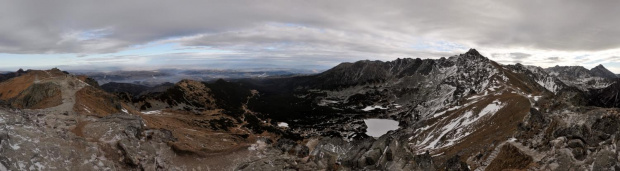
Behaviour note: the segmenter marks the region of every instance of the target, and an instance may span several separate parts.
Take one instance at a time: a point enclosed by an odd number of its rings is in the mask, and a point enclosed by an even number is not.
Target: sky
[[[441,58],[459,54],[473,48],[491,59],[503,64],[519,63],[544,67],[559,65],[580,65],[589,69],[601,63],[613,72],[620,73],[620,19],[620,1],[582,1],[558,0],[486,1],[439,0],[429,1],[405,0],[376,1],[364,0],[318,0],[314,1],[272,0],[199,1],[127,0],[94,1],[90,0],[59,0],[49,1],[27,0],[0,0],[0,70],[16,70],[20,68],[44,69],[54,67],[63,69],[104,70],[147,70],[161,68],[235,69],[262,68],[327,69],[340,63],[361,60],[393,60],[397,58]]]

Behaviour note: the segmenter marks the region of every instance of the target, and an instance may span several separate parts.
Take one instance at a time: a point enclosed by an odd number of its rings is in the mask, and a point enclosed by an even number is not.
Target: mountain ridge
[[[598,65],[590,70],[593,74],[593,75],[601,77],[610,79],[614,79],[619,78],[614,73],[610,71],[601,64]]]
[[[16,156],[13,163],[0,158],[0,164],[7,168],[19,168],[19,163],[38,163],[47,167],[80,168],[115,168],[123,170],[142,169],[146,170],[204,168],[223,170],[278,170],[286,168],[301,169],[403,170],[498,169],[566,170],[570,168],[597,168],[615,163],[618,153],[610,150],[617,143],[611,138],[620,136],[620,111],[614,108],[618,106],[617,93],[620,89],[616,80],[602,77],[582,67],[554,67],[545,69],[521,64],[502,65],[482,55],[474,48],[465,53],[437,59],[406,58],[389,61],[362,61],[341,64],[322,73],[313,75],[244,79],[229,81],[220,79],[209,81],[184,80],[156,87],[145,87],[128,83],[99,85],[89,77],[75,76],[58,70],[42,71],[26,71],[0,83],[0,99],[7,103],[6,108],[0,108],[0,122],[12,125],[0,131],[0,156]],[[399,128],[375,138],[366,135],[367,126],[364,119],[389,119],[398,122]],[[62,157],[74,156],[75,162],[57,162],[49,156],[58,153]],[[32,159],[34,146],[53,153],[41,153],[39,158]],[[88,142],[82,144],[90,150],[74,149],[69,143]],[[49,96],[33,97],[44,92],[50,92]],[[45,137],[39,139],[37,132],[46,132]],[[612,156],[608,162],[599,156]],[[84,161],[95,164],[75,165]],[[605,71],[603,65],[596,70]],[[582,161],[593,161],[593,165]]]

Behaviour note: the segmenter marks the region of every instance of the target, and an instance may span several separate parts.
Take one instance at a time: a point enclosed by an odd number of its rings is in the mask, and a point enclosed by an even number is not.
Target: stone
[[[299,144],[295,146],[294,150],[293,150],[295,155],[300,158],[301,158],[305,157],[309,155],[309,149],[308,147],[304,145],[299,145]]]
[[[470,170],[466,163],[460,160],[460,156],[458,155],[456,155],[451,158],[447,160],[445,168],[445,170],[450,171],[468,171]]]
[[[594,160],[592,169],[594,170],[601,171],[608,171],[615,170],[615,168],[617,164],[616,154],[614,152],[607,150],[602,150],[595,154],[593,158]]]
[[[7,132],[3,131],[0,131],[0,144],[3,144],[1,143],[7,140],[9,140],[9,136]]]
[[[364,152],[363,158],[365,159],[366,165],[373,165],[377,163],[382,154],[382,153],[381,149],[377,148],[375,148],[370,150],[365,153]]]
[[[275,145],[276,148],[279,149],[283,152],[288,152],[298,144],[295,141],[288,139],[281,138],[283,139],[279,139]]]
[[[138,148],[138,143],[127,139],[123,139],[117,142],[118,147],[123,155],[124,159],[123,161],[129,165],[132,166],[136,166],[140,165],[140,156],[138,155],[138,151],[137,146]]]
[[[582,140],[578,139],[573,139],[569,141],[568,140],[567,147],[572,148],[584,148],[585,146]]]
[[[428,151],[427,151],[423,154],[422,154],[414,156],[414,161],[418,169],[423,170],[435,170],[434,167],[432,157]]]

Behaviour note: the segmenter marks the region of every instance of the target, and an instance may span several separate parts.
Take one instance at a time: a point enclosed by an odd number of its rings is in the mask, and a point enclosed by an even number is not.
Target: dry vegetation
[[[202,156],[231,152],[241,148],[246,148],[253,142],[254,136],[250,137],[251,135],[250,131],[240,126],[241,124],[234,123],[230,128],[225,128],[228,130],[215,129],[210,121],[223,119],[231,121],[233,124],[233,119],[217,113],[218,112],[204,112],[212,114],[204,115],[198,115],[191,112],[168,110],[164,110],[156,114],[145,115],[144,113],[140,115],[145,121],[148,128],[153,129],[163,129],[170,130],[177,140],[169,144],[177,153],[186,154],[196,154]]]
[[[18,96],[13,99],[12,106],[16,108],[27,109],[43,109],[56,106],[62,104],[62,98],[61,89],[59,85],[52,83],[49,82],[45,83],[33,84],[25,90],[21,92]]]
[[[0,100],[7,101],[12,101],[12,106],[16,108],[41,109],[52,107],[62,104],[61,88],[55,84],[46,81],[53,78],[66,76],[66,74],[61,71],[56,69],[41,71],[35,70],[31,70],[22,76],[16,77],[0,83]]]
[[[38,72],[30,72],[28,74],[8,80],[4,82],[0,83],[0,100],[8,100],[18,96],[20,93],[32,85],[39,76]]]
[[[78,91],[75,96],[76,100],[74,107],[74,111],[81,114],[102,117],[112,114],[119,113],[121,112],[122,106],[118,99],[114,96],[102,90],[89,86],[87,86]]]
[[[475,156],[479,154],[487,154],[487,152],[495,148],[495,146],[513,136],[517,130],[519,124],[528,115],[530,108],[530,101],[526,98],[518,94],[510,93],[503,93],[505,94],[487,97],[473,104],[454,111],[448,112],[441,117],[430,119],[427,124],[432,126],[421,134],[430,134],[437,133],[433,131],[439,130],[452,121],[469,111],[477,113],[486,106],[496,100],[500,101],[503,104],[507,104],[490,117],[483,118],[471,125],[473,127],[468,129],[475,130],[452,146],[434,151],[433,154],[441,154],[436,159],[438,163],[443,163],[450,157],[458,154],[461,156]],[[467,157],[462,157],[461,160],[466,161]],[[445,136],[451,136],[452,131]]]
[[[501,150],[497,157],[491,163],[485,170],[525,170],[533,161],[532,157],[529,156],[520,151],[519,149],[511,145],[507,144],[507,145],[502,146]]]

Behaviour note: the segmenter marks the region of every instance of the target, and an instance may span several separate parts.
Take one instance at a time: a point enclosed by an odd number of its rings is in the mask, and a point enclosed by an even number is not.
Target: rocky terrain
[[[0,170],[157,170],[229,170],[237,166],[227,163],[231,161],[250,161],[255,152],[246,149],[262,137],[277,138],[276,133],[255,134],[246,127],[244,122],[223,114],[224,110],[217,106],[209,94],[182,94],[175,99],[196,98],[188,101],[168,101],[173,106],[188,106],[201,104],[209,107],[198,111],[175,110],[176,108],[161,108],[157,110],[141,111],[114,94],[108,93],[93,85],[87,83],[85,77],[71,75],[56,69],[44,71],[28,71],[24,75],[10,79],[0,84],[4,106],[0,111]],[[195,86],[201,86],[199,82],[177,84],[187,92],[194,91]],[[258,120],[255,126],[269,127]],[[278,135],[284,131],[272,126],[273,130],[279,130]]]
[[[612,84],[617,77],[612,73],[601,65],[598,66],[589,70],[581,66],[557,66],[545,69],[548,73],[556,77],[566,84],[580,89],[583,91],[588,91],[588,89],[599,89],[604,88]]]
[[[392,61],[362,61],[341,64],[322,73],[302,76],[255,78],[203,82],[187,79],[171,84],[148,86],[126,83],[110,83],[99,86],[96,79],[74,75],[55,69],[43,71],[31,70],[4,74],[0,83],[0,170],[507,170],[620,170],[618,143],[620,133],[620,102],[617,97],[620,90],[615,75],[601,65],[589,70],[578,66],[543,68],[532,66],[499,64],[472,49],[466,53],[438,59],[399,59]],[[367,136],[365,119],[371,118],[397,120],[399,128],[378,137]]]
[[[593,68],[589,71],[595,76],[601,77],[603,78],[614,79],[619,78],[614,73],[608,70],[602,65],[598,64],[595,68]]]

